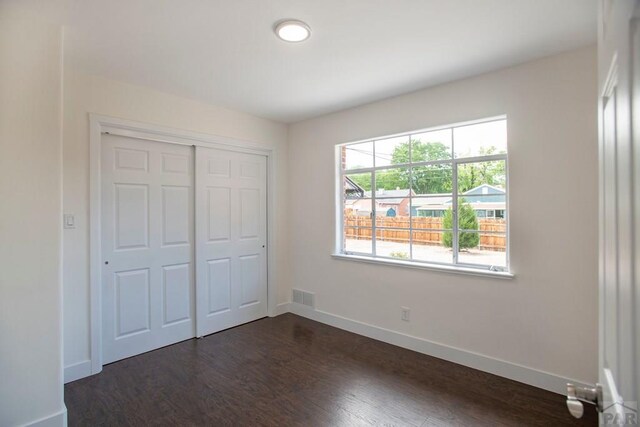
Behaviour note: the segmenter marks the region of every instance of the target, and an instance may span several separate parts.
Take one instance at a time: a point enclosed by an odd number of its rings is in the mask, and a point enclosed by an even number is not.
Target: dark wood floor
[[[574,420],[568,413],[562,396],[350,333],[290,314],[264,319],[200,339],[187,341],[105,366],[103,373],[65,385],[65,396],[70,426],[133,425],[336,426],[367,425],[431,426],[522,426],[597,425],[597,415],[588,407],[583,420]]]

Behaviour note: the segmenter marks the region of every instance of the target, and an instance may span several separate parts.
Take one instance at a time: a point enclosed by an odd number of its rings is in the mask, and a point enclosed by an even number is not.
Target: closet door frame
[[[103,365],[102,350],[102,303],[101,299],[102,285],[101,218],[101,152],[102,134],[108,134],[174,144],[221,149],[265,156],[267,161],[267,312],[270,317],[280,314],[276,303],[277,293],[275,284],[276,270],[276,246],[275,223],[277,202],[276,181],[277,149],[273,146],[261,145],[241,140],[181,130],[155,125],[90,113],[89,117],[90,127],[90,181],[89,222],[90,296],[89,300],[90,312],[90,353],[91,371],[78,378],[100,373]]]

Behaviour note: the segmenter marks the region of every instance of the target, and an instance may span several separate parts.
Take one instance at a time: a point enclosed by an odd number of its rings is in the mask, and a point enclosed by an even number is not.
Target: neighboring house
[[[375,200],[376,205],[375,210],[377,216],[386,216],[390,217],[401,216],[408,216],[409,212],[410,198],[409,199],[410,190],[406,189],[389,190],[381,189],[376,191]],[[350,199],[348,189],[345,183],[345,195],[347,199],[346,206],[351,209],[353,214],[359,216],[370,216],[372,209],[371,191],[364,191],[364,197],[361,199]],[[412,191],[411,195],[416,195]]]
[[[409,196],[410,190],[406,189],[387,190],[381,189],[376,192],[376,215],[389,217],[402,216],[408,216],[410,212],[413,216],[424,217],[442,217],[452,204],[452,197],[448,195],[437,194],[426,196],[415,195],[412,191],[411,202]],[[503,189],[486,184],[482,184],[462,194],[460,198],[473,207],[478,218],[505,218],[506,206],[506,195]],[[347,179],[347,184],[345,184],[345,191],[347,200],[346,206],[351,209],[354,215],[363,216],[370,216],[372,208],[371,191],[365,191],[352,181]],[[346,186],[350,183],[355,187],[352,188]]]
[[[474,209],[478,218],[505,218],[506,208],[506,197],[505,190],[497,187],[486,184],[484,184],[463,193],[465,202],[469,203]]]
[[[404,189],[388,190],[380,189],[377,190],[375,195],[376,199],[376,213],[380,212],[385,216],[393,217],[398,216],[409,216],[409,211],[410,201],[409,194],[416,195],[412,190]],[[371,192],[365,192],[365,197],[371,197]]]
[[[451,196],[449,195],[434,194],[427,197],[414,197],[412,200],[412,204],[411,211],[413,216],[426,217],[440,217],[444,216],[444,212],[450,207],[451,201]]]
[[[475,211],[478,218],[505,218],[506,210],[506,195],[504,190],[500,188],[486,184],[483,184],[462,194],[460,198],[471,205]],[[413,216],[426,217],[440,217],[444,216],[444,212],[450,208],[452,203],[451,196],[436,195],[435,197],[421,197],[413,198],[412,209]]]
[[[345,191],[345,199],[359,199],[364,197],[365,190],[347,176],[345,176],[345,181],[344,185]]]

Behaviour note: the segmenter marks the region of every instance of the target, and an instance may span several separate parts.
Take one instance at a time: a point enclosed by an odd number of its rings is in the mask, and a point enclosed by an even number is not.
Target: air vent
[[[299,290],[295,289],[292,290],[293,294],[292,299],[294,303],[297,303],[302,304],[303,302],[303,292]]]
[[[315,308],[315,294],[297,289],[292,289],[292,299],[294,303],[296,303],[314,308]]]

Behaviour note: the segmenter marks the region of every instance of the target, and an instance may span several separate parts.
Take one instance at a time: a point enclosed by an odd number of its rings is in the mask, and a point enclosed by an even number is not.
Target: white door
[[[602,413],[600,421],[602,425],[637,424],[637,404],[640,394],[640,325],[638,307],[640,295],[638,276],[640,272],[638,215],[640,211],[638,196],[640,159],[640,146],[638,137],[632,134],[640,128],[637,111],[640,107],[638,96],[640,68],[640,38],[637,20],[639,3],[635,0],[600,0],[599,63],[600,205],[600,368],[599,382],[602,387]],[[632,110],[636,111],[635,122]]]
[[[196,150],[196,236],[197,336],[202,336],[264,317],[267,315],[266,180],[266,156],[206,148],[198,146]]]
[[[102,246],[103,268],[102,275],[103,363],[108,363],[193,337],[195,333],[194,312],[194,238],[193,148],[105,134],[102,141],[101,155],[102,169]]]

